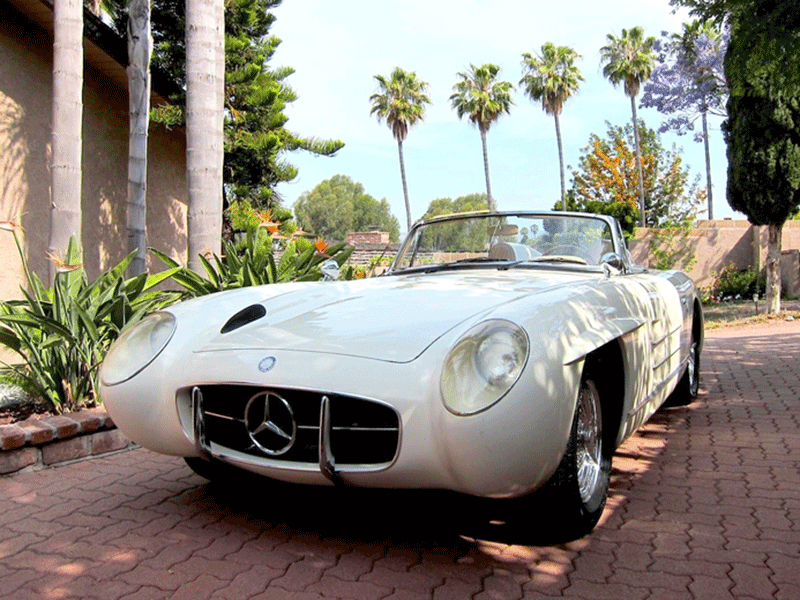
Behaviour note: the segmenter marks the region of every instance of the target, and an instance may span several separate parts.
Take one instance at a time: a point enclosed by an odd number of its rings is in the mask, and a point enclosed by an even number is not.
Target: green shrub
[[[738,269],[732,264],[723,268],[716,276],[711,293],[713,299],[719,301],[737,299],[752,299],[756,293],[763,298],[766,288],[766,277],[750,267],[746,269]]]
[[[58,413],[92,405],[98,400],[96,380],[98,367],[109,346],[123,330],[140,320],[146,314],[177,300],[177,294],[164,291],[153,291],[154,287],[174,274],[174,269],[151,276],[142,275],[126,279],[124,273],[133,257],[133,253],[116,266],[92,281],[88,281],[75,238],[70,240],[67,252],[51,287],[45,286],[39,277],[29,269],[19,241],[15,236],[27,283],[22,300],[0,301],[0,343],[15,352],[22,359],[20,364],[3,364],[3,370],[7,376],[21,381],[47,402],[51,410]]]
[[[240,199],[231,203],[223,215],[229,220],[232,235],[225,237],[229,239],[237,233],[259,230],[265,228],[272,233],[276,233],[289,238],[297,229],[297,225],[293,220],[291,211],[279,206],[262,210],[255,207],[247,200]]]
[[[172,279],[184,288],[186,297],[194,297],[225,290],[257,285],[298,281],[314,281],[322,279],[321,265],[327,260],[334,259],[340,267],[352,253],[353,248],[343,243],[328,247],[320,239],[316,243],[302,238],[292,239],[286,243],[279,260],[275,260],[273,247],[276,242],[266,229],[250,229],[240,242],[223,241],[223,258],[213,254],[211,261],[200,255],[207,278],[181,265],[163,253],[153,249],[150,250],[173,271]]]

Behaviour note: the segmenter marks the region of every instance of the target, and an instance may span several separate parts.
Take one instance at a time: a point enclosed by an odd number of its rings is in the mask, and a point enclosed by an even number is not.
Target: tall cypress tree
[[[728,173],[727,196],[731,206],[747,215],[751,224],[768,226],[769,234],[767,261],[767,313],[780,311],[780,265],[782,228],[785,222],[800,206],[800,86],[795,62],[786,59],[785,48],[800,45],[800,30],[781,28],[781,22],[775,19],[775,2],[755,0],[747,6],[738,7],[730,13],[731,41],[726,56],[725,69],[730,91],[727,109],[728,118],[723,125],[728,157]]]
[[[693,15],[719,23],[727,20],[731,28],[731,38],[725,58],[725,72],[730,91],[727,107],[728,119],[722,124],[728,155],[728,176],[727,195],[729,204],[746,215],[752,224],[769,226],[767,266],[767,312],[774,313],[780,311],[780,257],[782,228],[788,217],[800,207],[800,71],[796,68],[800,59],[800,4],[795,0],[671,0],[671,4],[690,8]]]

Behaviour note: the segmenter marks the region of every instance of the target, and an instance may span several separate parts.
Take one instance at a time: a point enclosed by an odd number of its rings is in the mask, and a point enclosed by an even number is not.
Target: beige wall
[[[726,266],[732,264],[741,270],[752,266],[762,269],[765,263],[767,247],[767,227],[753,227],[749,222],[741,220],[717,220],[713,221],[700,221],[697,227],[691,231],[685,242],[690,246],[695,258],[694,266],[687,272],[700,288],[709,288],[713,284],[716,273]],[[651,260],[649,239],[652,234],[648,229],[637,228],[635,239],[631,241],[630,247],[634,260],[637,264],[649,265]],[[786,251],[800,249],[800,221],[792,220],[786,223],[783,229],[782,248],[788,256],[792,253]],[[788,271],[784,275],[784,286],[797,279],[796,274]],[[792,268],[791,255],[784,262],[787,268]]]
[[[21,226],[22,238],[30,266],[44,278],[48,271],[48,259],[50,179],[48,165],[50,138],[52,36],[27,21],[3,3],[0,9],[0,222],[13,222]],[[127,255],[126,218],[128,102],[127,92],[93,68],[87,67],[85,72],[83,140],[83,231],[85,263],[91,278]],[[180,130],[150,125],[148,187],[148,244],[185,261],[186,235],[185,134]],[[0,298],[19,297],[21,268],[11,232],[0,228]]]

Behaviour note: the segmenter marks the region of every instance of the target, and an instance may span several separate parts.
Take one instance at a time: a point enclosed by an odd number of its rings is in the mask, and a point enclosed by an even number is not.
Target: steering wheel
[[[573,245],[557,245],[543,253],[549,256],[555,255],[572,256],[580,258],[584,260],[588,263],[592,261],[592,259],[584,249]]]

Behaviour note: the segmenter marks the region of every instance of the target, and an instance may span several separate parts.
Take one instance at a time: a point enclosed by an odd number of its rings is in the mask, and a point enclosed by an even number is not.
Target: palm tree
[[[370,114],[376,114],[379,122],[385,120],[398,144],[398,149],[402,182],[407,218],[407,224],[409,231],[412,223],[402,145],[407,135],[409,128],[425,118],[425,105],[432,103],[426,93],[428,89],[428,83],[417,79],[416,72],[408,72],[396,66],[388,79],[380,75],[373,76],[378,82],[380,90],[369,98],[372,105]]]
[[[81,0],[55,0],[54,5],[53,90],[52,107],[52,156],[51,225],[48,251],[51,257],[62,258],[66,252],[70,238],[74,236],[81,247],[82,211],[82,118],[83,66],[83,4]],[[51,266],[51,280],[55,277],[57,266],[54,262]]]
[[[602,74],[615,86],[623,82],[625,94],[630,97],[633,122],[636,160],[639,179],[638,179],[641,220],[641,227],[646,226],[643,178],[636,105],[635,99],[640,90],[641,84],[649,78],[655,66],[655,53],[653,49],[656,40],[653,36],[645,38],[643,28],[638,26],[629,30],[623,29],[621,37],[617,38],[612,34],[607,34],[607,44],[600,49],[601,63],[605,63]]]
[[[554,117],[560,170],[561,198],[563,210],[567,211],[565,181],[565,170],[559,117],[561,113],[564,102],[577,92],[580,81],[584,80],[578,68],[574,65],[574,61],[581,56],[572,48],[565,46],[557,46],[548,41],[541,47],[541,54],[535,57],[528,53],[523,53],[523,76],[519,83],[533,101],[541,101],[543,110]]]
[[[147,179],[147,148],[151,84],[150,67],[152,44],[150,21],[150,0],[130,0],[128,26],[128,48],[129,64],[127,68],[129,84],[129,135],[127,221],[129,251],[136,253],[129,267],[130,275],[138,275],[146,272],[146,201]]]
[[[191,269],[199,271],[202,265],[198,255],[211,253],[220,254],[222,222],[223,110],[224,68],[224,0],[186,0],[186,66],[187,88],[186,111],[187,136],[188,238],[188,262]]]
[[[478,127],[481,136],[488,203],[490,210],[497,210],[491,191],[486,135],[491,125],[504,113],[510,113],[510,106],[514,103],[510,93],[515,87],[508,81],[495,81],[500,70],[499,66],[487,63],[479,67],[471,64],[468,72],[459,72],[460,81],[453,86],[454,92],[450,97],[451,105],[457,112],[459,118],[467,115],[472,123]]]

